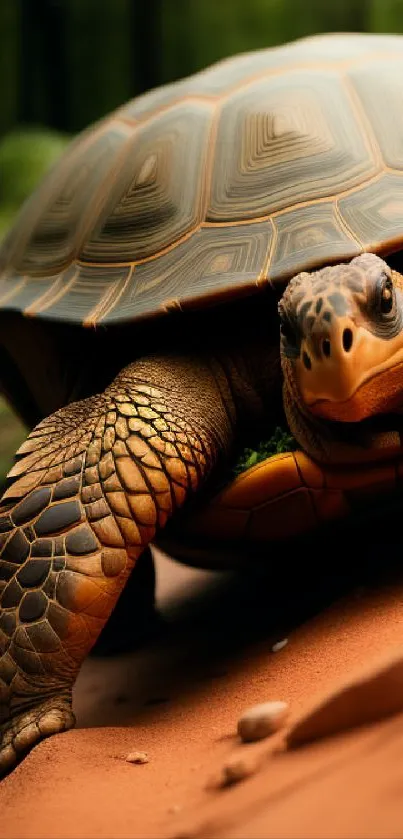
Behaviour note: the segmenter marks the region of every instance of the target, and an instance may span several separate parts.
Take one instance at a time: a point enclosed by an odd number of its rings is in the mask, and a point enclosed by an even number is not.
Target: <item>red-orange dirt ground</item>
[[[75,689],[76,729],[42,742],[0,786],[0,835],[6,839],[103,839],[145,839],[201,837],[233,839],[276,838],[361,839],[403,837],[403,712],[378,720],[383,712],[403,705],[403,589],[403,574],[394,572],[386,576],[353,574],[334,585],[325,573],[315,589],[311,581],[287,595],[287,586],[273,591],[267,578],[267,607],[261,580],[250,587],[228,574],[217,575],[188,569],[157,555],[158,601],[166,621],[166,630],[140,650],[112,658],[89,658],[84,664]],[[347,707],[342,708],[344,694],[331,706],[330,723],[345,727],[351,716],[371,718],[371,708],[376,721],[287,751],[284,745],[285,730],[261,742],[242,746],[236,734],[237,718],[248,706],[271,699],[287,700],[291,711],[289,730],[318,700],[353,680]],[[238,756],[251,768],[252,776],[232,786],[219,787],[225,761]],[[146,751],[150,761],[142,766],[125,762],[128,752]],[[360,673],[364,667],[375,678],[360,685]],[[289,642],[276,653],[271,647],[286,636]],[[396,655],[394,668],[381,672]],[[321,733],[317,719],[311,729]]]

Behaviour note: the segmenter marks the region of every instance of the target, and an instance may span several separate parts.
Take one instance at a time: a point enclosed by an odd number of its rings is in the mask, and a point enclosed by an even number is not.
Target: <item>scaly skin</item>
[[[200,486],[232,443],[235,411],[224,377],[207,363],[171,357],[139,361],[124,370],[103,394],[72,404],[40,423],[19,450],[17,461],[9,476],[12,480],[0,506],[0,775],[4,775],[40,739],[74,725],[71,703],[72,687],[80,666],[101,631],[138,557],[170,516]]]

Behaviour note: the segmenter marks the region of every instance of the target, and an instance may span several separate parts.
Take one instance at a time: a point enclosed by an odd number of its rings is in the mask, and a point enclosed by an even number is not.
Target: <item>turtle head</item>
[[[391,269],[384,260],[373,254],[367,253],[354,258],[350,263],[326,267],[313,273],[303,272],[291,280],[279,304],[282,366],[284,375],[284,401],[288,422],[297,440],[308,453],[322,460],[339,461],[372,458],[377,449],[378,455],[401,447],[399,428],[403,426],[403,278]]]

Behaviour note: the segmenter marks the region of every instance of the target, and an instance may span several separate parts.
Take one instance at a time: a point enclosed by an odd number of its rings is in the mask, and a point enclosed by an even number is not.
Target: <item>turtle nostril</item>
[[[312,365],[311,366],[311,361],[307,353],[304,350],[303,355],[303,363],[307,370],[310,370]]]
[[[327,357],[330,357],[331,351],[331,345],[330,340],[327,338],[323,340],[322,345],[323,354]]]
[[[351,329],[349,328],[345,328],[343,332],[343,347],[345,351],[345,352],[349,352],[351,349],[353,342],[353,334]]]

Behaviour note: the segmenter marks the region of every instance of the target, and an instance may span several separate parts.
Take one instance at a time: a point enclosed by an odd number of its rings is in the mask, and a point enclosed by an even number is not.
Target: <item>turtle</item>
[[[0,249],[1,389],[31,430],[16,455],[0,506],[0,773],[6,774],[42,739],[74,725],[71,697],[76,674],[141,565],[148,567],[150,545],[166,533],[176,544],[194,542],[193,562],[208,563],[205,551],[197,555],[197,539],[277,541],[347,512],[354,498],[398,487],[402,472],[403,324],[403,36],[328,33],[225,59],[193,76],[142,94],[76,136],[24,205]],[[227,470],[237,444],[251,433],[266,433],[285,420],[298,447],[257,465],[231,483]],[[219,549],[212,564],[220,565]]]

